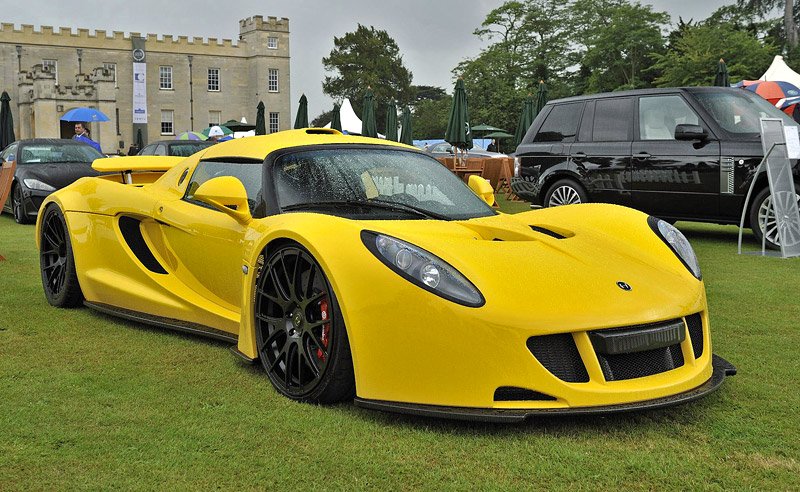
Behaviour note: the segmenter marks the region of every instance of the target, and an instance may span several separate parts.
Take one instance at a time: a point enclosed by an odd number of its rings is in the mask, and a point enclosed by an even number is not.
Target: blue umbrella
[[[97,109],[86,107],[79,107],[71,110],[66,113],[60,118],[62,121],[77,122],[100,122],[109,121],[109,117]]]

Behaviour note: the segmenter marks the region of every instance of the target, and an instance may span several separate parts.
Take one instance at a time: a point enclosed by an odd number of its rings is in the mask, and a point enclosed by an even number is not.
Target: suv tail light
[[[514,177],[519,177],[519,174],[521,163],[520,157],[519,157],[514,156],[514,168],[513,173]]]

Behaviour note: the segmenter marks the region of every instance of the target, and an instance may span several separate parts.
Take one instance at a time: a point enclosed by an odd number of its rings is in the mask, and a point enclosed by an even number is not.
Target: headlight
[[[57,190],[54,187],[36,179],[27,178],[29,179],[23,179],[24,184],[30,189],[35,190],[42,191],[46,191],[48,192]]]
[[[702,279],[702,276],[698,261],[693,249],[686,237],[676,228],[667,222],[652,216],[648,217],[648,223],[653,230],[670,248],[693,275],[698,279]]]
[[[441,297],[456,303],[470,307],[481,307],[485,302],[484,298],[475,286],[453,267],[438,257],[418,247],[404,241],[388,236],[369,231],[362,231],[361,238],[366,247],[380,260],[391,269],[401,276],[418,286]]]

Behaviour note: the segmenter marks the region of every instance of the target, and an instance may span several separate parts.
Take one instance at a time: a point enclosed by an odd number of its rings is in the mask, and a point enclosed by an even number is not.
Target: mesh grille
[[[598,360],[606,380],[611,381],[625,380],[649,376],[671,370],[682,366],[684,362],[680,344],[676,344],[667,347],[644,351],[624,354],[607,355],[597,354]]]
[[[524,388],[514,387],[499,387],[495,392],[494,397],[494,401],[556,401],[555,397],[532,390]]]
[[[704,350],[702,318],[700,313],[685,317],[691,341],[695,359],[699,358],[703,353]]]
[[[527,341],[527,347],[533,355],[547,370],[560,379],[566,382],[589,382],[589,377],[571,334],[563,334],[547,335],[530,337]]]

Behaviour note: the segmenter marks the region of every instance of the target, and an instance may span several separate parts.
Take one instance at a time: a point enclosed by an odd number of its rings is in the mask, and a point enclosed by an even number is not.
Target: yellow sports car
[[[62,307],[84,305],[117,316],[228,340],[245,360],[260,362],[277,392],[299,401],[324,403],[353,399],[364,407],[433,416],[496,421],[519,420],[531,415],[605,412],[659,407],[695,399],[717,388],[736,369],[712,352],[705,290],[697,260],[686,238],[670,224],[625,207],[598,204],[573,205],[508,215],[492,209],[493,193],[487,182],[473,177],[469,187],[430,156],[414,148],[388,141],[343,135],[330,129],[303,129],[221,143],[187,158],[135,157],[96,160],[93,166],[104,175],[83,179],[48,196],[36,222],[44,292],[51,305]]]

